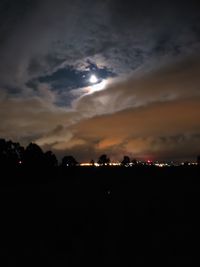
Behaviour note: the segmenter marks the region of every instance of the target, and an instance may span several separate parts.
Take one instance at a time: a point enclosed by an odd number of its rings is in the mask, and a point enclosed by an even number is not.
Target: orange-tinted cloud
[[[0,117],[1,121],[0,128],[1,136],[25,142],[34,141],[44,148],[52,149],[61,155],[65,153],[76,154],[82,159],[89,159],[105,152],[118,159],[125,153],[138,157],[143,157],[166,158],[193,158],[199,153],[200,119],[200,60],[192,58],[185,61],[142,74],[135,74],[131,78],[110,86],[104,90],[77,98],[71,110],[55,105],[56,95],[46,88],[38,97],[9,97],[5,94],[0,94]]]
[[[198,153],[198,147],[195,147],[199,141],[200,126],[198,122],[200,121],[200,98],[193,98],[186,100],[179,100],[162,103],[157,103],[144,107],[136,108],[132,108],[109,115],[104,115],[85,120],[73,126],[71,130],[74,132],[75,136],[80,136],[84,139],[93,144],[98,151],[117,151],[120,153],[128,153],[139,156],[149,155],[153,155],[158,158],[160,154],[164,158],[165,150],[169,158],[169,152],[173,155],[174,153],[180,157],[193,154]]]
[[[67,153],[73,153],[73,151],[79,151],[82,158],[96,157],[101,153],[107,152],[114,158],[119,159],[124,154],[128,154],[134,157],[170,158],[170,157],[180,159],[189,157],[193,158],[199,153],[198,148],[200,129],[199,123],[200,119],[200,63],[198,59],[191,58],[173,65],[161,68],[156,71],[151,71],[145,74],[136,76],[122,82],[113,85],[104,90],[80,98],[76,103],[74,107],[80,118],[71,125],[62,129],[61,133],[65,142],[51,146]],[[48,140],[44,137],[43,144],[48,144]],[[68,141],[69,132],[72,138]],[[56,141],[57,135],[53,135]],[[93,154],[88,156],[89,151]]]

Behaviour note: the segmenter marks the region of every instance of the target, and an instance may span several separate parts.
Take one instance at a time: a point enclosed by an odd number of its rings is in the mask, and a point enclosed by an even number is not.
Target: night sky
[[[103,153],[108,154],[112,160],[120,160],[124,154],[135,158],[157,160],[193,160],[200,152],[200,1],[187,1],[108,0],[1,0],[0,5],[0,137],[17,141],[24,145],[34,141],[45,150],[50,149],[59,157],[72,153],[80,161],[96,159]]]

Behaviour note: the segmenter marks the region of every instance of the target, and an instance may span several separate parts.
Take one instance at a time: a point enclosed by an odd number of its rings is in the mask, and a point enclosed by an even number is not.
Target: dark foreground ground
[[[3,266],[13,266],[25,264],[29,266],[45,265],[50,266],[69,266],[78,264],[108,265],[127,264],[148,266],[152,263],[174,265],[193,264],[199,262],[200,194],[200,169],[196,167],[156,168],[80,168],[64,170],[53,170],[49,172],[29,171],[19,170],[14,173],[10,171],[3,175],[0,188],[0,223],[1,262],[6,261]]]

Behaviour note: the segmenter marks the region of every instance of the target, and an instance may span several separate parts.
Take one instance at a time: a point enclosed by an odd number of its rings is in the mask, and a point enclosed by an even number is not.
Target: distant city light
[[[91,163],[81,163],[80,166],[84,166],[82,167],[87,166],[93,166],[93,164]]]
[[[150,160],[145,161],[147,162],[139,161],[138,161],[135,163],[129,162],[131,163],[126,164],[125,167],[143,166],[153,166],[161,168],[166,167],[170,167],[175,166],[173,167],[180,166],[184,166],[185,164],[184,162],[180,163],[176,163],[172,162],[168,163],[169,162],[154,162]],[[101,164],[97,163],[89,163],[85,162],[87,163],[80,163],[79,166],[84,167],[91,167],[93,166],[98,167],[102,166]],[[117,167],[118,166],[124,166],[124,165],[119,162],[112,162],[108,164],[107,163],[103,166]],[[194,162],[188,162],[187,165],[190,166],[197,166],[198,164]]]

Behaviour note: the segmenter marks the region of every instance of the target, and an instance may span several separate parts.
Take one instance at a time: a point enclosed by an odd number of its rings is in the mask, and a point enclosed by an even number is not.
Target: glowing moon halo
[[[99,91],[103,90],[104,89],[105,89],[107,82],[106,84],[106,80],[102,80],[104,81],[99,82],[101,83],[95,84],[89,88],[89,94]]]

